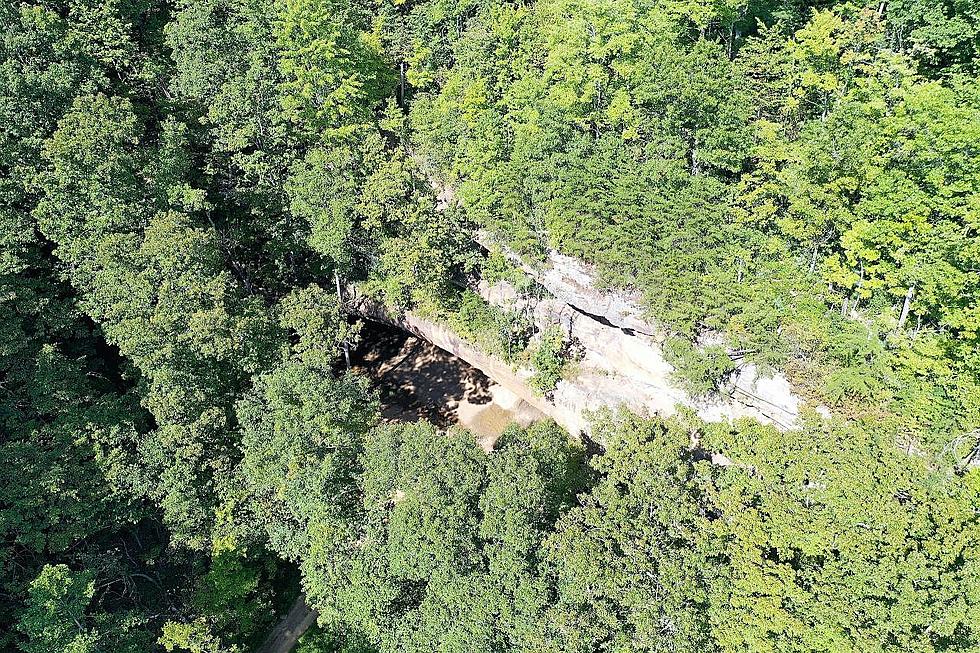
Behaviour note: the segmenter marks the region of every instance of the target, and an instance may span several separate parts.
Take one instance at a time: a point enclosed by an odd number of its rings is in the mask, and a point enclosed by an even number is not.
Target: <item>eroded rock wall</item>
[[[746,416],[770,423],[784,429],[792,427],[797,419],[799,402],[792,393],[785,379],[760,379],[751,368],[741,370],[736,379],[734,395],[695,401],[670,381],[671,369],[655,337],[620,328],[590,317],[555,297],[536,301],[532,309],[535,322],[542,330],[557,324],[581,345],[584,355],[573,367],[574,375],[560,381],[547,398],[533,391],[530,381],[534,370],[514,367],[463,339],[445,325],[412,314],[392,315],[379,304],[366,299],[358,301],[359,312],[372,319],[388,322],[419,336],[462,359],[574,434],[587,433],[601,442],[601,434],[591,432],[591,413],[600,409],[624,406],[638,414],[674,414],[680,405],[691,406],[704,420],[719,421]],[[511,287],[502,283],[493,285],[481,284],[480,292],[490,303],[513,308],[520,299]]]
[[[529,370],[515,369],[503,360],[488,354],[475,345],[463,339],[445,325],[421,317],[412,313],[393,314],[382,305],[368,298],[360,297],[353,302],[356,312],[367,318],[391,324],[422,338],[465,361],[511,392],[555,421],[572,433],[579,433],[586,427],[581,418],[571,411],[560,410],[551,402],[534,392],[528,383],[533,372]]]
[[[392,323],[429,341],[469,363],[573,433],[591,432],[591,413],[599,409],[623,406],[639,414],[673,414],[680,405],[692,408],[706,421],[723,421],[747,416],[786,430],[797,425],[801,401],[784,375],[762,376],[753,364],[740,365],[731,380],[729,392],[703,398],[692,398],[671,380],[672,366],[665,360],[661,344],[665,332],[645,314],[639,293],[600,288],[595,271],[585,262],[551,251],[543,264],[531,265],[506,248],[495,244],[487,233],[477,233],[476,240],[486,248],[497,247],[513,263],[551,295],[543,300],[522,296],[508,283],[480,284],[479,292],[487,301],[500,307],[532,313],[536,326],[543,331],[556,324],[582,346],[584,354],[567,379],[561,380],[547,398],[535,392],[529,382],[534,373],[532,369],[517,369],[464,340],[446,326],[413,314],[391,315],[378,304],[362,298],[357,309],[369,317]],[[440,203],[450,203],[453,197],[440,195]],[[601,433],[591,435],[601,441]]]
[[[801,402],[784,375],[762,376],[754,364],[740,364],[731,380],[729,393],[693,399],[671,381],[672,366],[665,360],[661,344],[663,330],[646,317],[638,293],[604,290],[597,285],[595,271],[581,261],[552,251],[542,265],[532,266],[505,248],[499,248],[510,260],[551,294],[552,298],[539,301],[533,308],[536,325],[542,330],[553,324],[561,325],[568,337],[576,338],[586,349],[576,377],[560,382],[554,394],[555,402],[565,410],[586,410],[622,404],[637,412],[672,414],[678,404],[694,408],[702,418],[712,422],[749,416],[787,430],[798,422]],[[489,302],[502,307],[522,309],[518,302],[530,300],[518,297],[516,291],[505,282],[492,285],[481,284],[480,292]],[[492,246],[491,238],[482,233],[478,240],[486,247]]]

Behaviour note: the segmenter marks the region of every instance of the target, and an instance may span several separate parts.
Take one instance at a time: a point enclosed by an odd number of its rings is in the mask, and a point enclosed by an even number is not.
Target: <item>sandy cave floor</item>
[[[365,326],[359,348],[352,353],[352,369],[373,379],[381,397],[383,418],[392,421],[414,421],[426,419],[443,428],[456,424],[473,431],[483,449],[490,450],[508,425],[515,422],[524,426],[546,418],[541,412],[464,361],[422,339],[407,334],[395,328],[372,323]]]

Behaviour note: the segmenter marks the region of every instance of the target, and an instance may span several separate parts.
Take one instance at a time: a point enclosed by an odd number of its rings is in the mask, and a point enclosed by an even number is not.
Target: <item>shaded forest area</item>
[[[980,9],[964,0],[4,0],[0,19],[0,649],[28,653],[243,653],[254,649],[302,586],[321,621],[298,645],[303,653],[408,651],[975,651],[980,643],[980,255]],[[641,290],[681,384],[694,395],[720,388],[740,360],[785,372],[813,409],[788,433],[751,421],[706,425],[687,413],[668,419],[611,412],[597,417],[603,448],[596,455],[551,423],[510,429],[487,454],[466,431],[384,422],[367,378],[343,372],[342,353],[360,337],[335,289],[351,284],[390,307],[439,319],[487,349],[532,360],[541,392],[561,379],[560,341],[513,352],[520,321],[485,304],[468,286],[473,279],[515,276],[502,258],[473,244],[481,229],[532,261],[553,248],[593,263],[609,286]],[[733,465],[713,466],[704,451],[723,451]],[[457,200],[440,211],[436,194],[451,187]]]

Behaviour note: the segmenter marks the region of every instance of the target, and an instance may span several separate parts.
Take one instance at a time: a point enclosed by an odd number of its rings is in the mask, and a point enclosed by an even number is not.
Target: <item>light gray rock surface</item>
[[[398,316],[391,315],[381,306],[366,300],[360,302],[359,312],[370,318],[388,322],[423,338],[474,366],[510,392],[574,434],[587,433],[601,442],[601,434],[591,433],[591,412],[623,406],[640,415],[673,415],[679,406],[690,406],[706,421],[722,421],[742,417],[753,417],[782,429],[791,428],[797,419],[798,402],[784,379],[759,379],[751,368],[738,374],[733,397],[716,397],[706,401],[695,401],[669,380],[672,368],[664,359],[659,344],[649,336],[631,335],[575,312],[555,299],[539,302],[535,308],[535,320],[541,325],[561,323],[568,336],[576,339],[584,346],[584,357],[576,364],[574,377],[561,380],[547,398],[535,392],[529,383],[534,370],[514,367],[460,337],[448,327],[410,313]]]
[[[636,412],[672,414],[680,404],[694,408],[703,419],[715,421],[752,417],[786,430],[794,427],[798,421],[801,402],[784,375],[762,376],[754,364],[741,364],[733,376],[728,393],[695,400],[669,379],[673,368],[664,358],[660,339],[665,334],[644,313],[638,293],[605,290],[598,287],[594,270],[584,262],[552,251],[541,266],[533,267],[507,248],[499,247],[506,257],[553,295],[553,299],[541,300],[533,308],[536,325],[542,329],[554,324],[560,324],[568,337],[578,338],[586,352],[575,378],[562,381],[554,393],[554,403],[563,410],[583,412],[605,406],[624,405]],[[522,309],[518,302],[524,301],[509,284],[502,282],[494,285],[480,284],[481,295],[491,303],[506,308]],[[478,240],[486,247],[494,246],[489,236],[481,234]]]
[[[556,299],[580,311],[607,321],[616,326],[650,336],[656,336],[660,331],[652,321],[646,317],[641,307],[641,297],[639,293],[597,288],[596,274],[589,265],[577,259],[551,251],[542,266],[532,266],[511,250],[498,244],[485,232],[479,232],[476,241],[486,248],[497,247],[513,263],[550,292]]]

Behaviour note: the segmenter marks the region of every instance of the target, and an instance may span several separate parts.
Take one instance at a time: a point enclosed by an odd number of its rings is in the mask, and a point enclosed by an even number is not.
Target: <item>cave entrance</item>
[[[367,376],[378,390],[381,401],[383,418],[389,421],[404,422],[426,419],[442,428],[457,425],[473,431],[482,447],[489,450],[510,423],[515,422],[523,426],[545,418],[541,412],[461,359],[423,339],[390,325],[365,320],[359,345],[351,354],[352,370]]]

